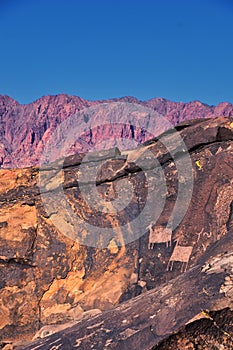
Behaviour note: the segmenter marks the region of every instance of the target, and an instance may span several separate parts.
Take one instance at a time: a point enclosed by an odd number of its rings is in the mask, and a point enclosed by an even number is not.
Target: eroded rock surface
[[[201,328],[204,336],[207,340],[210,335],[203,333],[204,323],[210,334],[215,330],[215,344],[220,345],[219,340],[216,336],[219,332],[219,338],[223,338],[228,350],[232,344],[232,324],[227,324],[215,315],[222,314],[225,320],[232,320],[232,313],[230,309],[233,305],[233,285],[232,281],[233,265],[233,253],[232,249],[233,237],[232,230],[205,252],[201,260],[194,268],[172,280],[166,284],[151,290],[118,306],[114,310],[108,311],[92,319],[81,322],[23,348],[28,350],[37,349],[49,350],[53,348],[60,349],[70,349],[79,348],[84,350],[91,349],[121,349],[125,350],[133,348],[138,349],[150,349],[157,344],[153,349],[175,349],[175,344],[179,350],[185,345],[187,350],[192,344],[191,340],[182,343],[182,338],[170,347],[162,347],[162,341],[187,324],[186,329],[195,328],[194,322],[198,330],[198,321],[203,320]],[[226,283],[231,278],[231,287],[224,291]],[[226,251],[220,254],[219,251]]]
[[[67,349],[75,347],[83,349],[127,349],[131,348],[150,349],[186,324],[205,309],[220,310],[231,306],[232,298],[231,286],[232,280],[232,241],[233,165],[232,161],[233,129],[232,118],[222,118],[194,121],[180,127],[179,134],[190,152],[193,180],[193,191],[185,192],[178,198],[179,187],[192,189],[186,170],[181,177],[178,170],[186,151],[181,149],[174,132],[167,132],[159,139],[150,140],[142,147],[124,154],[114,153],[114,157],[105,154],[100,158],[86,160],[89,168],[101,165],[97,177],[93,182],[103,200],[103,212],[96,212],[81,194],[79,179],[82,174],[82,154],[66,158],[62,171],[57,162],[43,169],[33,168],[0,171],[0,284],[0,336],[2,343],[24,341],[23,349],[33,349],[33,345],[25,346],[43,326],[79,322],[72,327],[51,335],[36,343],[42,349],[52,349],[51,344]],[[136,240],[131,227],[131,220],[138,217],[147,203],[154,203],[160,199],[164,205],[154,228],[158,233],[151,239],[145,224],[152,222],[161,206],[150,205],[139,226],[140,237]],[[169,244],[161,239],[178,199],[180,203],[176,212],[185,206],[190,193],[191,200],[179,225],[172,230]],[[124,197],[127,193],[131,201],[114,216],[111,212],[111,204],[113,199]],[[86,222],[99,228],[98,247],[89,246],[80,242],[88,243],[92,236],[85,228]],[[82,316],[91,309],[99,309],[104,313],[82,322]],[[77,227],[68,210],[61,210],[67,202],[79,220]],[[51,205],[47,211],[42,197],[47,193],[51,199]],[[115,234],[106,238],[102,232],[105,227],[111,227]],[[188,253],[175,254],[178,246],[191,248]],[[124,224],[127,229],[127,236],[120,231]],[[148,191],[149,185],[154,180],[155,187]],[[109,242],[101,248],[102,238]],[[84,178],[84,187],[91,183]],[[61,197],[59,190],[62,186],[63,192]],[[52,201],[55,193],[57,201]],[[165,145],[169,145],[169,152]]]

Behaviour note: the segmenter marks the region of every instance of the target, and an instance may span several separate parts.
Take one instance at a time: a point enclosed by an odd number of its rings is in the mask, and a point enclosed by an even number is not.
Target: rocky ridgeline
[[[0,166],[6,168],[19,168],[36,165],[39,161],[43,152],[44,146],[49,139],[53,138],[55,129],[65,120],[76,115],[82,110],[94,107],[104,103],[111,103],[118,102],[119,106],[112,117],[111,123],[119,123],[119,114],[121,110],[121,103],[126,103],[147,108],[157,112],[174,125],[187,120],[199,118],[208,118],[233,115],[233,106],[229,103],[225,102],[221,103],[217,106],[209,106],[197,101],[186,103],[178,102],[180,103],[173,102],[160,98],[156,98],[146,101],[141,101],[131,97],[126,97],[102,101],[88,101],[78,97],[61,94],[56,96],[45,96],[27,105],[21,105],[14,100],[7,96],[0,96]],[[95,115],[90,116],[83,113],[78,119],[78,125],[81,127],[88,127],[88,132],[82,145],[81,150],[86,151],[85,145],[93,147],[93,145],[98,144],[108,139],[113,132],[111,127],[108,122],[106,110],[104,108],[98,112],[103,125],[102,129],[92,128],[95,120]],[[144,128],[137,131],[133,130],[134,126],[125,127],[128,121],[130,125],[130,117],[126,117],[123,124],[118,129],[118,134],[124,137],[135,140],[136,143],[142,143],[151,137],[150,135],[146,136]],[[152,130],[158,134],[160,131],[160,122],[148,113],[143,126],[150,124]],[[109,148],[109,144],[104,144],[104,148]],[[138,111],[138,117],[140,120],[140,111]]]

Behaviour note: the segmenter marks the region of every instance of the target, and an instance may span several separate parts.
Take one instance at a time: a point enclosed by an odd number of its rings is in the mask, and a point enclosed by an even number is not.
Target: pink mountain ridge
[[[10,97],[0,95],[0,167],[5,168],[9,168],[26,167],[38,164],[46,142],[53,134],[57,126],[65,120],[72,116],[89,107],[93,107],[106,103],[119,102],[143,106],[149,108],[163,116],[174,126],[182,122],[193,119],[210,118],[221,116],[229,116],[233,115],[233,105],[227,102],[222,102],[216,106],[212,106],[196,101],[186,103],[180,102],[174,102],[161,98],[154,98],[146,101],[142,101],[130,96],[105,100],[88,101],[76,96],[71,96],[63,94],[52,96],[45,96],[29,104],[21,104]],[[86,136],[85,144],[89,144],[98,143],[109,137],[112,131],[106,126],[100,128],[90,129]],[[127,133],[127,137],[135,140],[139,144],[150,138],[150,135],[145,135],[145,130],[132,130],[133,126],[128,126],[122,125],[118,130],[118,134],[122,134]],[[78,122],[81,125],[85,124],[89,118],[84,113]],[[104,110],[100,112],[104,126],[106,114]],[[152,120],[148,120],[154,129],[160,127]],[[117,114],[113,123],[118,123]],[[81,151],[86,151],[83,145]],[[148,119],[152,118],[148,113]],[[57,153],[57,158],[61,155]]]

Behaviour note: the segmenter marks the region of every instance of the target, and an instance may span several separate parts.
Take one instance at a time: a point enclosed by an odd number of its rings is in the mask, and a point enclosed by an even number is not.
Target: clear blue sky
[[[188,101],[197,99],[210,104],[216,104],[222,101],[233,102],[233,0],[227,0],[66,0],[0,0],[0,94],[7,94],[22,103],[28,103],[44,95],[63,93],[76,95],[88,99],[101,99],[131,95],[141,99],[148,99],[154,97],[162,97],[177,101]]]

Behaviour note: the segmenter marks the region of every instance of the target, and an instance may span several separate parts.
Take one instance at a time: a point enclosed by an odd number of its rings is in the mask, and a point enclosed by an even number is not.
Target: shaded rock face
[[[201,349],[205,350],[212,349],[229,349],[229,350],[233,348],[233,340],[232,336],[233,332],[233,327],[232,322],[233,316],[233,312],[230,308],[226,308],[218,311],[207,312],[203,311],[200,316],[202,318],[189,324],[185,326],[175,335],[170,336],[152,349],[157,350],[190,349],[190,350],[197,349]]]
[[[198,101],[194,101],[189,103],[178,103],[159,98],[157,98],[147,101],[140,101],[134,98],[128,97],[103,101],[88,101],[78,97],[65,95],[45,96],[30,104],[26,105],[21,105],[7,96],[0,96],[0,166],[4,168],[21,168],[38,164],[45,145],[49,138],[53,138],[54,132],[57,126],[70,117],[76,115],[82,110],[105,103],[119,102],[132,104],[149,108],[153,111],[156,111],[167,119],[172,125],[176,125],[181,122],[191,119],[216,117],[233,115],[233,106],[229,103],[224,102],[215,107],[202,104]],[[107,122],[106,114],[103,107],[101,112],[102,128],[93,128],[93,122],[96,116],[83,113],[78,119],[78,125],[83,127],[88,126],[84,141],[77,150],[87,151],[89,146],[91,147],[104,141],[112,135],[113,139],[118,134],[131,140],[135,140],[135,144],[142,143],[151,138],[151,136],[145,134],[144,127],[134,131],[134,126],[130,124],[130,116],[127,121],[129,125],[127,127],[125,119],[123,125],[118,125],[117,132]],[[160,126],[149,113],[144,125],[151,124],[153,132],[160,132]],[[117,124],[119,121],[119,116],[115,117]],[[108,144],[103,145],[106,149],[110,147]],[[140,118],[140,111],[137,116]],[[62,155],[57,154],[57,158]],[[119,113],[121,108],[119,105]]]
[[[180,128],[179,133],[189,151],[192,164],[193,190],[181,221],[176,227],[166,227],[178,199],[180,204],[176,210],[180,215],[180,211],[186,204],[189,193],[185,192],[178,198],[179,186],[185,186],[191,179],[178,174],[179,163],[184,157],[174,138],[174,133],[166,132],[162,138],[151,140],[138,149],[120,154],[117,150],[86,160],[89,168],[101,164],[95,183],[98,192],[104,200],[105,206],[102,211],[94,212],[84,197],[78,180],[82,173],[82,155],[68,157],[64,162],[62,171],[55,163],[43,169],[33,168],[0,171],[0,284],[0,336],[2,343],[31,340],[42,326],[68,323],[67,328],[44,339],[33,345],[23,345],[23,349],[31,349],[35,346],[42,349],[51,349],[53,340],[62,348],[101,349],[150,349],[181,328],[204,310],[217,311],[232,306],[232,238],[233,168],[232,159],[233,126],[231,117],[194,121]],[[130,230],[132,220],[138,217],[147,203],[153,203],[153,197],[162,198],[163,207],[151,232],[145,226],[153,221],[157,209],[152,204],[140,222],[141,235],[136,238]],[[128,204],[116,214],[107,209],[113,200],[122,195],[121,188],[126,192],[134,189]],[[89,241],[96,226],[100,232],[96,245],[81,244]],[[93,308],[104,312],[86,320],[80,321]],[[78,225],[73,221],[69,211],[61,210],[67,202],[78,219]],[[48,193],[47,201],[55,195],[58,200],[47,209],[43,197]],[[115,234],[106,237],[101,233],[105,227],[110,228]],[[161,168],[166,180],[166,188],[162,184]],[[93,226],[93,231],[86,231],[86,222]],[[154,190],[147,186],[156,178]],[[128,228],[127,235],[120,230],[124,226]],[[104,237],[108,242],[101,247]],[[59,190],[62,186],[63,193],[61,198]],[[169,153],[164,145],[169,145]],[[79,322],[71,326],[70,322]],[[140,167],[137,161],[140,157]],[[88,180],[84,185],[89,186]]]

